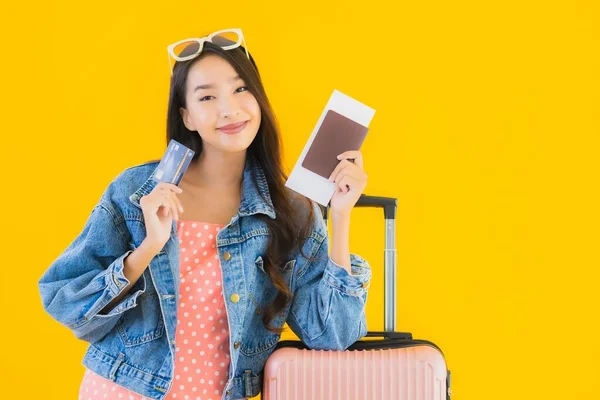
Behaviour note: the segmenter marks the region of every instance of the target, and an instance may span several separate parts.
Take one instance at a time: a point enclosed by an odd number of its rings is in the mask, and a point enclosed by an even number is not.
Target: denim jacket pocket
[[[255,356],[259,354],[263,353],[269,350],[275,346],[279,342],[280,336],[282,335],[270,332],[262,334],[256,334],[250,337],[243,341],[240,347],[240,352],[246,356]]]
[[[283,266],[280,271],[286,283],[290,288],[292,282],[293,272],[296,260],[294,259],[287,262]],[[256,266],[262,273],[266,274],[264,267],[264,259],[259,255],[255,261]]]
[[[252,319],[251,326],[246,329],[254,333],[243,340],[241,344],[240,351],[244,356],[256,356],[269,351],[278,343],[281,335],[267,330],[262,321],[262,317]],[[264,311],[266,307],[273,299],[276,293],[276,289],[271,286],[263,289],[260,294],[249,294],[254,306],[252,311],[258,314]],[[295,261],[294,259],[285,263],[280,271],[288,287],[291,286]],[[264,275],[263,279],[269,279],[264,269],[264,259],[259,255],[255,260],[255,264],[260,273]],[[278,315],[271,322],[271,326],[282,327],[285,319]],[[282,310],[282,314],[285,314],[285,310]]]
[[[116,326],[118,332],[126,347],[134,346],[146,343],[161,338],[164,334],[165,328],[161,313],[158,295],[153,290],[140,295],[137,306],[123,313]]]
[[[262,285],[261,293],[256,296],[251,293],[250,297],[253,302],[257,312],[265,308],[275,298],[276,290],[272,283],[267,286]],[[287,287],[293,295],[294,271],[296,260],[294,259],[289,261],[284,264],[280,271]],[[264,269],[264,262],[261,256],[258,256],[255,262],[256,266],[260,271],[260,275],[263,275],[263,280],[270,282],[270,278]],[[288,310],[281,310],[286,314]],[[289,309],[290,304],[288,304]]]

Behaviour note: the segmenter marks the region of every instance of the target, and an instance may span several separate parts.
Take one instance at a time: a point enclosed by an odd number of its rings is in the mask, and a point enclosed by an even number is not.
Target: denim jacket
[[[164,399],[173,383],[173,375],[180,268],[179,240],[175,220],[170,238],[125,297],[105,314],[99,312],[129,284],[123,272],[124,260],[147,236],[139,198],[150,193],[155,185],[152,175],[159,162],[150,162],[126,169],[111,182],[91,212],[81,232],[47,269],[38,282],[44,309],[53,318],[74,332],[75,336],[90,343],[82,361],[84,366],[119,385],[152,399]],[[276,291],[262,267],[269,234],[266,223],[257,216],[262,213],[272,219],[276,217],[263,171],[259,164],[247,161],[243,175],[241,203],[238,212],[217,235],[217,250],[223,273],[222,285],[230,336],[230,360],[229,373],[222,399],[236,399],[256,396],[262,388],[262,370],[281,335],[265,330],[258,310],[271,303]],[[310,349],[344,350],[367,333],[365,307],[371,271],[367,261],[351,253],[351,274],[331,260],[328,249],[328,232],[319,206],[313,202],[316,217],[303,248],[304,254],[316,259],[310,262],[296,250],[282,265],[282,274],[293,295],[291,302],[271,323],[282,328],[285,322]],[[257,178],[257,185],[253,184],[252,174]]]

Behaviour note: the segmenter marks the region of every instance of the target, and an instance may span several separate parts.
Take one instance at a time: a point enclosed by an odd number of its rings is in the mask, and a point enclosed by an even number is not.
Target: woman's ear
[[[187,110],[185,108],[181,107],[180,107],[179,111],[184,124],[188,130],[192,131],[196,131],[196,130]]]

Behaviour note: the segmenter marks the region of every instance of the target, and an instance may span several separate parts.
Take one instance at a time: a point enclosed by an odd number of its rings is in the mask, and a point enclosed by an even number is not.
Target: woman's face
[[[209,55],[195,63],[190,69],[188,74],[186,100],[187,108],[180,110],[184,123],[189,130],[198,132],[203,142],[203,151],[242,152],[246,150],[255,138],[261,121],[261,112],[257,101],[247,88],[244,81],[239,78],[234,68],[226,61],[220,57],[213,55]],[[235,124],[229,130],[227,125]]]

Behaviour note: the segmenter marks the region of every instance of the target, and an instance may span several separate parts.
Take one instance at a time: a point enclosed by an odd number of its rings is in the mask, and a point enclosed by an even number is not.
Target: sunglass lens
[[[217,45],[223,47],[232,45],[237,44],[240,40],[240,39],[239,35],[235,32],[224,32],[212,38],[212,42]]]
[[[177,45],[174,49],[174,53],[179,57],[185,57],[197,53],[200,45],[197,41],[188,41]]]

